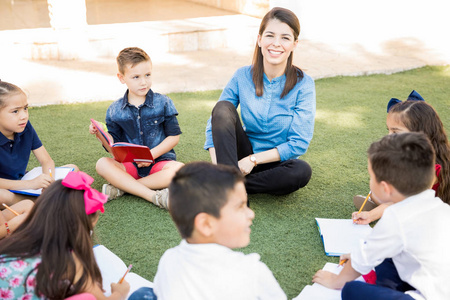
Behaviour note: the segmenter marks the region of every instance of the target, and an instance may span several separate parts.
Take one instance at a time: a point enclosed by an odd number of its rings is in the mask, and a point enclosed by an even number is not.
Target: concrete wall
[[[450,11],[450,1],[446,0],[379,0],[375,1],[343,0],[339,1],[329,0],[314,1],[300,0],[270,0],[270,7],[281,6],[293,10],[299,18],[301,26],[301,38],[333,45],[352,45],[380,52],[385,51],[393,41],[402,42],[409,47],[417,47],[418,51],[429,48],[440,49],[439,54],[450,59],[450,40],[448,36],[450,29],[450,19],[447,15]]]
[[[379,0],[375,1],[345,0],[338,1],[334,0],[185,0],[262,18],[267,11],[273,7],[279,6],[288,8],[295,12],[300,19],[301,29],[300,39],[305,39],[338,47],[359,47],[365,50],[382,53],[391,47],[394,40],[398,49],[401,42],[406,47],[417,47],[418,52],[429,48],[438,49],[436,55],[442,56],[445,60],[450,60],[450,40],[447,36],[450,31],[450,19],[447,15],[450,11],[450,0]]]
[[[262,18],[269,9],[270,4],[270,0],[185,0],[188,1],[193,2],[209,6],[217,7],[218,8],[235,12],[252,16]]]

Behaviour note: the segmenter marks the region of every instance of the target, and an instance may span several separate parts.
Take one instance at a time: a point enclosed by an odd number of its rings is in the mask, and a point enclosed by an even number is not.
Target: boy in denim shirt
[[[111,104],[106,113],[106,125],[111,139],[115,142],[124,142],[148,146],[155,160],[155,163],[119,163],[112,158],[106,157],[99,159],[96,165],[96,172],[110,183],[103,185],[102,192],[108,195],[110,199],[114,199],[122,195],[126,192],[145,199],[163,208],[168,208],[168,185],[178,169],[184,164],[176,161],[176,156],[173,148],[178,144],[181,131],[176,117],[178,113],[171,99],[164,95],[154,93],[151,89],[152,62],[146,52],[136,47],[122,49],[117,58],[118,71],[117,75],[121,83],[126,84],[128,88],[123,97]],[[91,124],[89,130],[92,135],[96,133],[95,127]]]

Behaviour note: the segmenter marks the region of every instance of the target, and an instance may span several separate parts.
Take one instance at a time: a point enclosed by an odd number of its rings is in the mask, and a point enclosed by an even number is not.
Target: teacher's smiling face
[[[273,19],[268,22],[266,27],[262,34],[258,36],[258,45],[264,58],[264,67],[279,67],[283,69],[285,68],[289,57],[297,45],[298,41],[294,37],[293,30],[287,24],[275,19]]]

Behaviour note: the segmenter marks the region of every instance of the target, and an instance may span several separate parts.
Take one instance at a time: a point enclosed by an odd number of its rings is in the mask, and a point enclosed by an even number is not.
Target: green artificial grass
[[[359,77],[337,77],[316,80],[317,110],[314,136],[308,151],[302,158],[312,166],[313,176],[307,187],[289,195],[277,197],[266,195],[250,195],[249,199],[256,216],[252,227],[251,242],[247,248],[237,250],[247,253],[257,252],[272,271],[289,298],[296,297],[306,284],[310,284],[313,274],[327,262],[337,262],[338,258],[325,256],[314,217],[335,218],[349,218],[354,210],[352,197],[357,194],[368,194],[368,181],[366,151],[370,143],[387,134],[385,122],[387,101],[392,97],[404,100],[414,88],[437,110],[446,128],[450,127],[450,116],[448,109],[450,102],[450,66],[442,67],[427,67],[390,75],[378,75]],[[156,272],[159,259],[166,249],[178,245],[180,238],[168,212],[134,196],[127,195],[106,204],[106,211],[100,218],[96,230],[97,242],[103,244],[123,259],[126,264],[132,263],[134,272],[152,281]],[[106,153],[98,141],[88,133],[89,119],[104,120],[106,111],[111,102],[58,105],[42,107],[31,107],[30,118],[42,141],[57,165],[73,163],[95,178],[94,187],[100,190],[104,180],[95,173],[95,162]],[[185,163],[201,160],[209,160],[209,154],[203,150],[205,124],[221,91],[203,92],[170,94],[179,112],[179,122],[183,132],[179,145],[175,148],[179,160]],[[28,169],[38,165],[33,155]]]

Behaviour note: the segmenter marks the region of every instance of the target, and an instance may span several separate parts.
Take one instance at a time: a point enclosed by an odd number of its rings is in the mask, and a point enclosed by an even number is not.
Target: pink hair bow
[[[105,194],[101,193],[90,186],[94,181],[92,177],[81,171],[76,172],[69,172],[66,177],[62,181],[62,185],[66,186],[66,187],[78,190],[84,190],[84,197],[86,214],[91,214],[99,210],[103,213],[104,211],[104,203],[106,203],[108,198]]]

